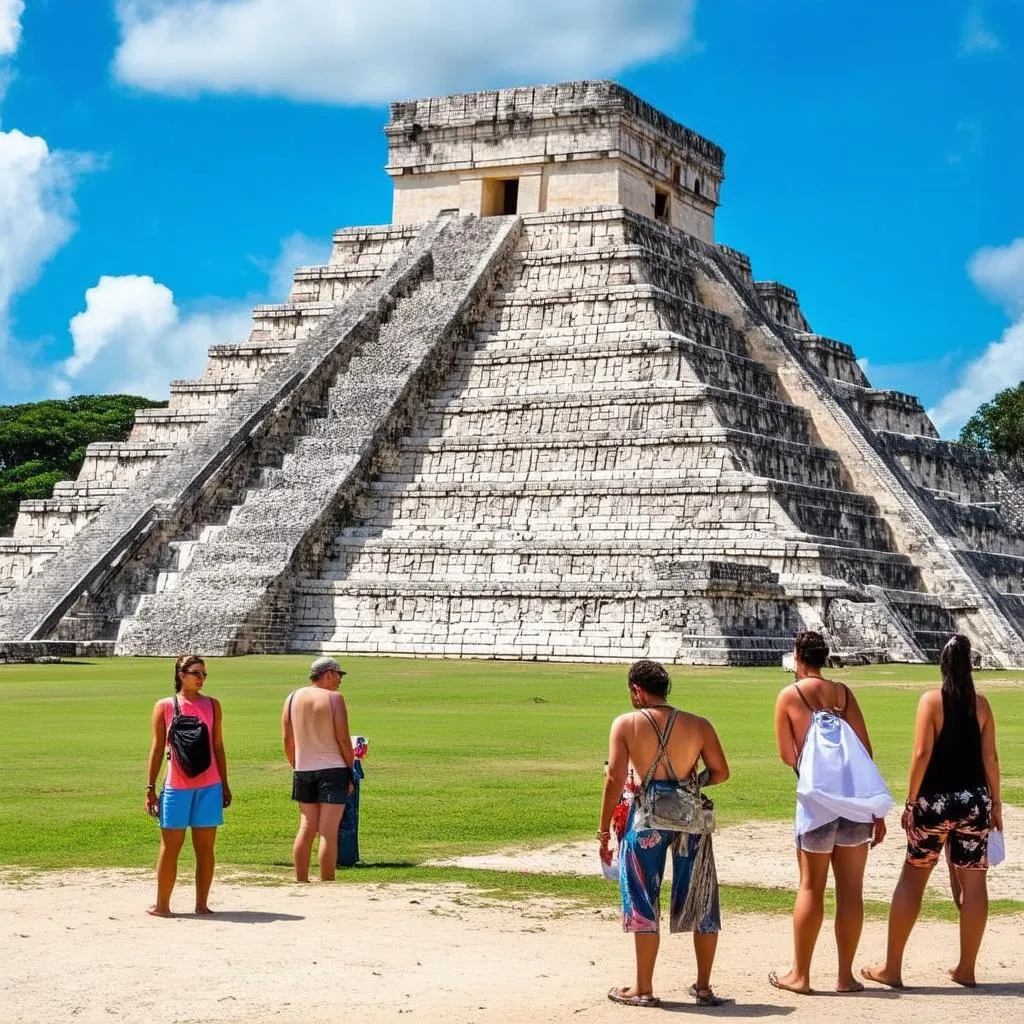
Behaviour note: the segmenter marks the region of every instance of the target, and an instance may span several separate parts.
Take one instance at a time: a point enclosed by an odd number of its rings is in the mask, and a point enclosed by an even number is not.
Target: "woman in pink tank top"
[[[187,829],[191,828],[196,862],[196,914],[209,914],[208,898],[215,866],[214,851],[217,827],[223,823],[223,811],[231,802],[231,793],[227,783],[227,767],[222,734],[222,716],[219,701],[201,694],[207,673],[204,661],[195,654],[179,658],[175,665],[175,696],[157,701],[152,712],[153,739],[149,758],[145,808],[148,814],[159,819],[161,830],[161,842],[157,865],[157,902],[148,912],[155,916],[171,916],[170,899],[176,877],[178,860]],[[190,775],[189,751],[184,764],[168,738],[174,717],[180,714],[202,722],[210,749],[203,751],[201,741],[194,752],[209,765]],[[167,765],[163,788],[157,795],[155,782],[166,750]]]

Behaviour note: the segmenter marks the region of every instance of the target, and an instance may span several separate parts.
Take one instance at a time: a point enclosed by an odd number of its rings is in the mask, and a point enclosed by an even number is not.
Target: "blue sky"
[[[0,114],[0,402],[127,388],[165,396],[168,379],[200,373],[207,344],[244,339],[249,306],[282,297],[291,266],[324,259],[332,228],[389,221],[390,195],[382,130],[389,98],[583,77],[614,77],[667,113],[722,145],[728,156],[716,237],[752,256],[756,276],[794,286],[816,331],[852,343],[875,385],[918,393],[951,437],[980,401],[1024,377],[1024,71],[1024,0],[945,0],[899,4],[868,0],[519,0],[512,6],[448,0],[0,0],[0,57],[7,85]]]

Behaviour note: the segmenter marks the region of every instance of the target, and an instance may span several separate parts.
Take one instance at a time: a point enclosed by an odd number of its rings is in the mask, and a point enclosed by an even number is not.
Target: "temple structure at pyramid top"
[[[799,628],[820,628],[843,660],[934,661],[953,630],[966,632],[986,666],[1024,665],[1024,487],[985,452],[941,440],[916,397],[871,386],[850,345],[812,329],[792,287],[756,278],[750,258],[714,238],[725,154],[614,83],[598,81],[446,96],[393,104],[385,131],[394,196],[392,224],[338,229],[327,264],[297,269],[287,302],[255,307],[250,334],[212,347],[203,376],[170,381],[168,409],[140,410],[128,442],[90,445],[78,479],[59,483],[50,499],[23,502],[13,537],[0,538],[0,657],[71,651],[152,654],[318,651],[432,656],[613,661],[642,657],[696,664],[776,664]]]
[[[723,174],[724,152],[718,146],[660,112],[615,82],[582,81],[563,84],[453,95],[392,104],[386,131],[389,145],[387,172],[394,180],[394,223],[421,223],[448,209],[479,216],[525,214],[616,204],[711,242]]]

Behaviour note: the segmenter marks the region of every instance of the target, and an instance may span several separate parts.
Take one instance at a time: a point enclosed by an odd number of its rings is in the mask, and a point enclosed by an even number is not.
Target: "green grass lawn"
[[[415,865],[426,858],[587,836],[596,826],[608,727],[613,716],[628,709],[623,666],[347,658],[345,685],[353,731],[370,736],[361,828],[361,854],[370,864]],[[157,826],[142,813],[151,704],[171,692],[172,663],[155,659],[109,659],[69,664],[0,667],[0,864],[47,868],[71,866],[150,866],[154,859]],[[297,814],[289,799],[290,774],[280,749],[280,710],[286,692],[303,681],[309,659],[300,656],[211,660],[207,691],[222,700],[231,783],[235,799],[217,843],[220,862],[258,869],[287,867]],[[787,818],[793,813],[793,775],[774,755],[771,714],[776,691],[790,679],[779,669],[673,669],[675,702],[709,717],[717,725],[732,768],[732,779],[715,792],[722,824],[754,818]],[[885,665],[835,672],[857,688],[881,768],[898,800],[902,798],[917,697],[938,678],[934,667]],[[980,673],[979,686],[990,695],[997,719],[1007,802],[1024,801],[1024,681],[1008,674]]]

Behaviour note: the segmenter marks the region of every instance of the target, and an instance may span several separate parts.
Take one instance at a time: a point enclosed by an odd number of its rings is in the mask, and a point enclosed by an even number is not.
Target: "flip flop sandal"
[[[689,987],[689,994],[694,997],[698,1006],[705,1007],[719,1007],[733,1002],[732,999],[717,996],[710,988],[702,991],[697,989],[696,983]]]
[[[800,995],[813,995],[813,989],[802,990],[791,988],[780,983],[777,972],[773,970],[768,973],[768,980],[770,985],[778,990]]]
[[[616,1003],[628,1006],[654,1008],[660,1007],[661,999],[650,994],[645,994],[630,996],[623,995],[623,988],[615,987],[608,991],[608,999]]]

